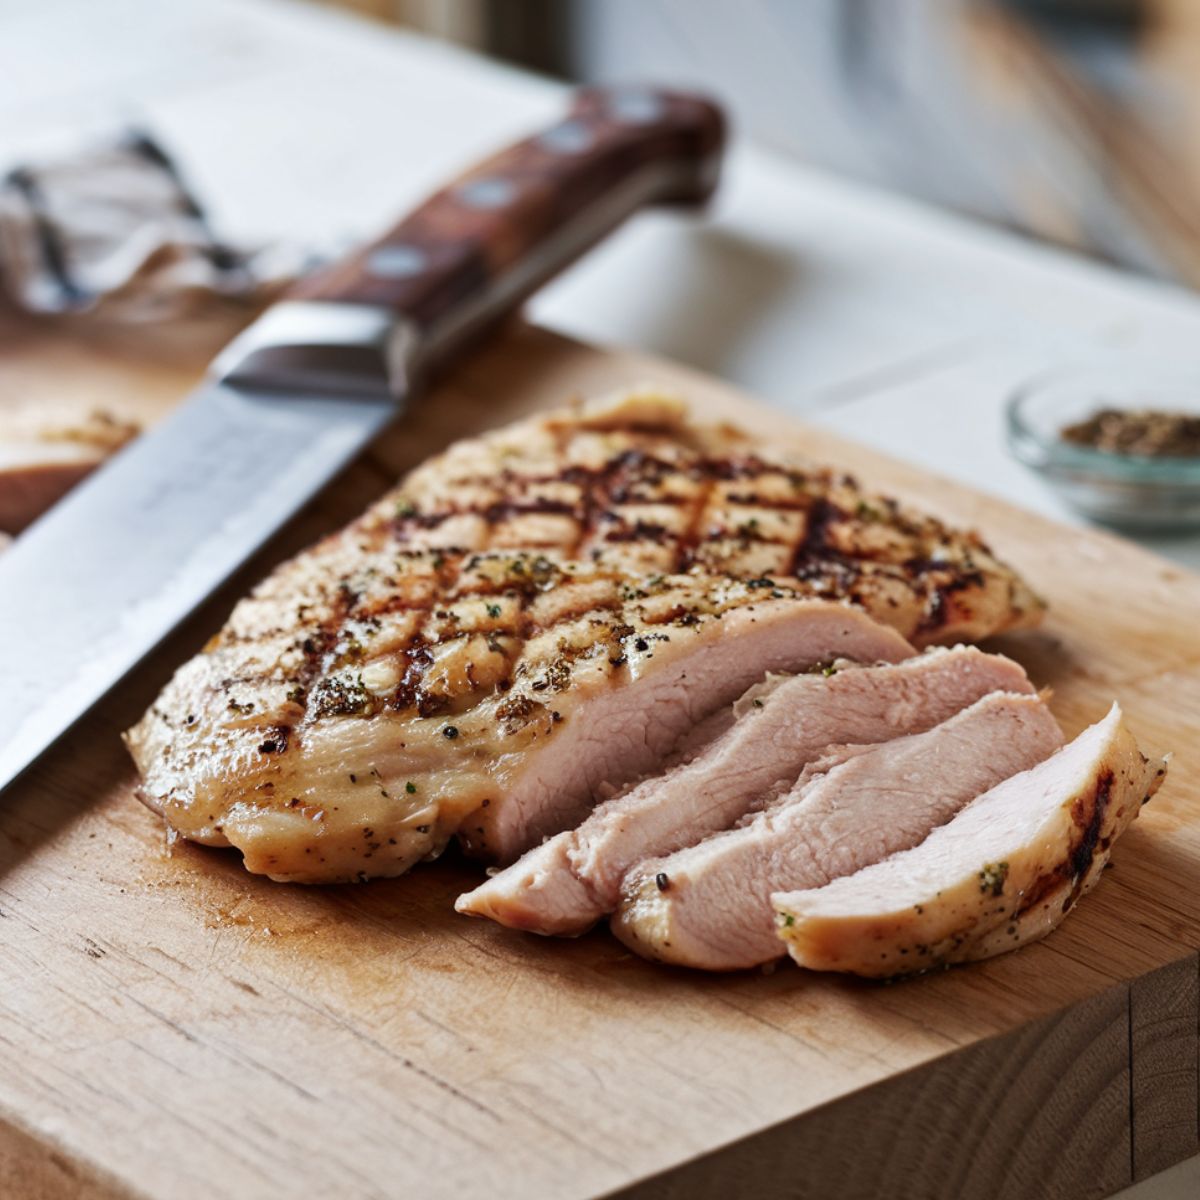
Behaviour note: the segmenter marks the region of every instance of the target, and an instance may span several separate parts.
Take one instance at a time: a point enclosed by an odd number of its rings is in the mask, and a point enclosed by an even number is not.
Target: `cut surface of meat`
[[[1037,696],[992,693],[930,730],[870,746],[852,746],[830,753],[791,790],[743,824],[669,856],[641,863],[625,880],[621,906],[613,920],[613,931],[632,950],[657,960],[713,970],[747,968],[782,956],[786,950],[776,933],[771,894],[785,888],[816,887],[913,846],[977,796],[999,782],[1049,757],[1062,743],[1061,732],[1045,704]]]
[[[954,962],[986,958],[1046,935],[1099,879],[1116,840],[1158,788],[1166,772],[1166,761],[1146,759],[1125,725],[1116,704],[1107,715],[1047,761],[1005,781],[980,796],[918,846],[820,888],[773,895],[778,931],[793,959],[803,967],[885,977]]]
[[[420,468],[358,520],[277,569],[239,606],[206,651],[180,670],[127,740],[142,775],[141,797],[186,838],[240,848],[247,868],[287,881],[326,882],[398,874],[460,830],[474,852],[504,860],[581,816],[581,788],[620,784],[655,766],[688,727],[768,670],[803,670],[809,650],[784,632],[788,609],[808,628],[822,603],[863,636],[852,657],[893,660],[909,654],[908,634],[923,644],[1036,624],[1042,605],[978,538],[864,492],[849,478],[762,446],[727,428],[693,425],[679,400],[641,392],[598,405],[542,416],[454,446]],[[701,650],[711,691],[696,690],[684,659]],[[617,698],[646,696],[642,734]],[[861,613],[873,615],[890,630],[870,632]],[[621,766],[616,779],[601,759]]]
[[[776,785],[789,787],[816,756],[837,742],[872,743],[931,728],[992,691],[1033,692],[1023,669],[1010,659],[962,646],[933,650],[892,665],[850,667],[772,680],[770,688],[757,688],[739,703],[737,721],[695,757],[597,806],[581,825],[549,839],[457,901],[458,911],[488,917],[515,928],[560,935],[577,935],[617,907],[623,876],[640,861],[681,849],[732,825]]]
[[[593,687],[583,675],[571,691],[560,693],[555,703],[563,718],[553,740],[509,762],[494,763],[491,805],[474,813],[460,831],[465,850],[493,861],[510,862],[543,838],[579,823],[591,811],[598,792],[627,783],[661,766],[695,727],[732,702],[768,672],[800,671],[844,656],[857,661],[895,661],[913,652],[902,638],[853,609],[829,602],[771,600],[725,611],[724,621],[680,627],[661,626],[651,651],[635,666],[623,687],[614,687],[603,671]]]

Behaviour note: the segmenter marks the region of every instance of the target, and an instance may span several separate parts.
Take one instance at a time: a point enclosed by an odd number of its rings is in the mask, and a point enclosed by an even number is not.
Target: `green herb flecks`
[[[1009,864],[1005,861],[1003,862],[985,864],[979,873],[980,883],[980,889],[982,893],[998,897],[1003,894],[1005,882],[1009,871]]]

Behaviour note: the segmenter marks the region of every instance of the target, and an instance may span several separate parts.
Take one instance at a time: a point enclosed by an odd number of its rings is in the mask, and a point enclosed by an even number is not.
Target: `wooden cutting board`
[[[462,369],[328,489],[255,562],[0,803],[0,1195],[16,1197],[423,1197],[928,1197],[941,1198],[1102,1196],[1196,1152],[1200,911],[1200,579],[1109,535],[1067,529],[795,422],[689,370],[515,326]],[[451,440],[569,398],[648,379],[679,387],[705,416],[729,416],[964,524],[977,524],[1052,602],[1045,629],[996,642],[1054,691],[1053,708],[1071,736],[1119,698],[1147,751],[1176,751],[1167,784],[1118,847],[1105,882],[1049,940],[998,960],[886,986],[780,969],[718,978],[645,964],[601,931],[572,942],[541,940],[454,915],[450,902],[479,870],[452,857],[398,880],[316,890],[276,885],[243,872],[234,853],[167,845],[161,824],[132,798],[133,774],[116,734],[138,716],[176,665],[217,628],[236,596],[278,559],[353,515],[397,475]],[[212,344],[141,368],[140,350],[88,349],[30,326],[2,376],[10,404],[14,395],[101,394],[157,411],[192,381]]]

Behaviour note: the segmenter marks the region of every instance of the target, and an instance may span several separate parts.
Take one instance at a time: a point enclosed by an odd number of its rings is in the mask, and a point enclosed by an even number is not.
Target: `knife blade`
[[[120,680],[410,402],[436,370],[632,213],[649,204],[702,204],[716,185],[724,139],[724,119],[712,103],[693,95],[642,89],[583,89],[564,120],[481,163],[438,192],[380,238],[299,284],[219,355],[206,383],[156,427],[116,455],[18,538],[0,560],[0,783],[4,788]]]

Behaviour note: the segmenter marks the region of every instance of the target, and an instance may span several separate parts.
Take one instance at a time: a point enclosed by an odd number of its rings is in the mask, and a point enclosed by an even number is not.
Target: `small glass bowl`
[[[1115,365],[1058,368],[1035,377],[1017,389],[1008,402],[1006,414],[1008,444],[1015,458],[1041,476],[1067,503],[1088,517],[1119,528],[1149,531],[1200,529],[1200,457],[1141,457],[1098,450],[1067,442],[1060,433],[1064,427],[1093,416],[1099,409],[1149,409],[1200,414],[1200,372],[1194,378],[1133,370]]]

